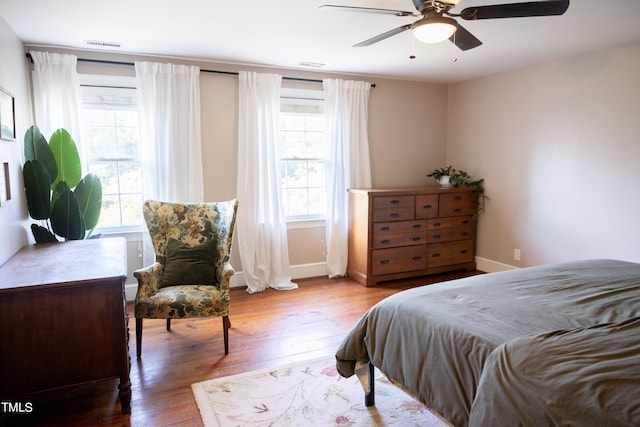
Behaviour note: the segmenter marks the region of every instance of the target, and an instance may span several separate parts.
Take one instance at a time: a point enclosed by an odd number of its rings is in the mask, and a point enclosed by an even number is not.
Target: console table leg
[[[121,411],[123,414],[127,414],[131,412],[131,398],[132,394],[131,389],[131,381],[127,378],[124,382],[122,379],[118,386],[119,392],[119,397],[121,404]]]

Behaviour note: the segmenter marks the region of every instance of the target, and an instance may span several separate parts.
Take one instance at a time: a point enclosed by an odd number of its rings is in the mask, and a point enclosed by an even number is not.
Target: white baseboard
[[[326,263],[322,262],[312,263],[296,265],[291,266],[292,279],[299,279],[303,278],[323,276],[327,275],[326,268]],[[231,278],[230,285],[231,288],[238,287],[242,287],[246,286],[246,281],[243,272],[239,271],[234,274]],[[125,284],[125,293],[127,301],[134,301],[137,288],[137,283]]]
[[[320,262],[316,263],[312,263],[296,265],[291,266],[291,272],[293,280],[297,279],[323,276],[327,275],[325,262]],[[476,257],[476,261],[477,269],[484,272],[490,273],[509,270],[519,268],[517,267],[480,257]],[[246,281],[243,272],[239,271],[232,276],[230,286],[232,288],[246,286]],[[133,301],[137,290],[137,283],[125,284],[125,290],[127,301]]]
[[[131,284],[127,283],[126,285],[125,283],[125,292],[126,302],[130,302],[134,301],[137,290],[137,283],[133,283]]]
[[[519,268],[518,267],[502,263],[488,259],[479,257],[476,257],[476,266],[477,270],[489,273],[504,271],[515,269]]]

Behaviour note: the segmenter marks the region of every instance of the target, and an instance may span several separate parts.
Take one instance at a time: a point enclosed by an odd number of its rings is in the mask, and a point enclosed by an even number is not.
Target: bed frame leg
[[[370,361],[368,364],[368,383],[369,387],[368,392],[365,392],[365,407],[375,406],[375,396],[374,366]]]

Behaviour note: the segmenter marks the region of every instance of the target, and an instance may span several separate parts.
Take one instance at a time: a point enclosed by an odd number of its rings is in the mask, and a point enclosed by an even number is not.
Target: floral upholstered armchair
[[[143,319],[167,319],[166,327],[169,331],[171,319],[180,319],[196,317],[222,317],[225,354],[228,354],[228,338],[230,298],[230,279],[234,272],[229,259],[238,204],[237,199],[224,202],[189,204],[169,203],[151,200],[146,201],[143,206],[143,213],[155,251],[155,264],[133,272],[139,283],[135,300],[136,336],[136,346],[137,358],[141,357]]]

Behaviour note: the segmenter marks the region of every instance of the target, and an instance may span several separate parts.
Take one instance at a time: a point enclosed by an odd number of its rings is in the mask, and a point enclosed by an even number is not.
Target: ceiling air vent
[[[310,62],[304,61],[306,62],[300,62],[299,65],[305,67],[320,68],[325,66],[325,64],[324,63],[314,62]]]
[[[86,44],[90,46],[96,47],[109,48],[120,48],[122,43],[105,41],[92,40],[85,40]]]

